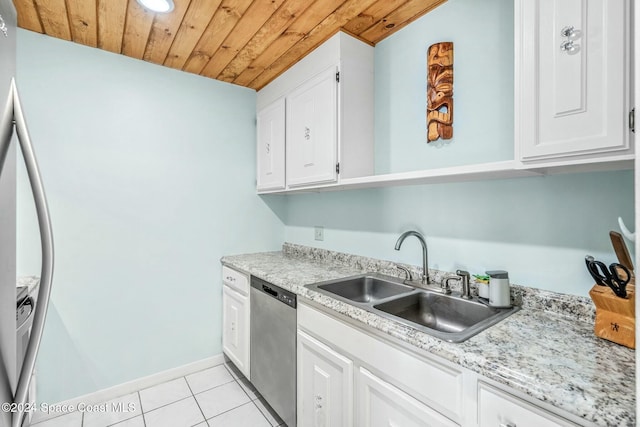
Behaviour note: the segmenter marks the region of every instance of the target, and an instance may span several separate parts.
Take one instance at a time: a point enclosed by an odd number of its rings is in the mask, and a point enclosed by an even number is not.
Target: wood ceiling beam
[[[234,28],[229,34],[209,61],[200,74],[215,79],[242,49],[256,34],[259,30],[279,8],[283,4],[285,0],[272,0],[268,1],[260,0],[255,0],[242,16]]]
[[[234,81],[235,84],[246,86],[265,70],[269,66],[299,41],[305,37],[316,26],[343,4],[346,0],[325,0],[315,2],[296,20],[270,45],[255,59],[251,63]]]
[[[375,43],[377,43],[386,37],[402,28],[445,2],[446,0],[410,0],[392,12],[370,28],[360,34],[360,36]]]
[[[285,31],[310,4],[308,0],[287,0],[269,19],[249,41],[244,47],[222,71],[216,78],[220,80],[229,82],[233,82],[252,61],[270,45]]]
[[[69,15],[71,34],[74,42],[93,47],[97,47],[98,32],[97,9],[96,0],[67,0],[67,4]]]
[[[381,20],[407,1],[408,0],[386,0],[384,1],[378,1],[347,23],[344,27],[344,29],[355,35],[359,35],[366,30]]]
[[[98,47],[105,50],[116,53],[121,53],[127,9],[127,0],[98,0]]]
[[[14,4],[16,8],[18,21],[18,27],[39,33],[43,33],[42,25],[35,5],[34,0],[14,0]]]
[[[191,0],[174,0],[175,7],[173,11],[167,14],[163,13],[156,15],[152,25],[147,44],[144,53],[143,59],[157,64],[163,64],[180,27],[187,10],[190,4]]]
[[[139,59],[142,59],[145,51],[155,14],[145,9],[134,0],[130,0],[128,5],[127,12],[122,49],[124,55]]]
[[[18,24],[22,28],[170,67],[259,90],[296,63],[312,50],[341,29],[367,42],[375,44],[447,0],[175,0],[175,9],[170,14],[158,14],[146,10],[134,0],[13,0],[18,12]]]
[[[54,37],[66,40],[71,41],[71,33],[68,20],[66,4],[64,0],[35,0],[35,2],[43,29],[45,34]]]
[[[202,36],[182,69],[199,75],[203,69],[216,52],[224,40],[233,29],[244,13],[251,4],[253,0],[224,0],[214,15]]]
[[[350,20],[369,7],[377,0],[348,0],[339,7],[339,8],[311,30],[306,38],[301,40],[293,46],[275,63],[266,68],[260,75],[249,84],[249,87],[258,90],[262,88],[272,80],[294,64],[320,44],[325,41]]]
[[[205,31],[221,3],[221,0],[192,0],[174,40],[164,61],[164,65],[176,69],[182,69]]]

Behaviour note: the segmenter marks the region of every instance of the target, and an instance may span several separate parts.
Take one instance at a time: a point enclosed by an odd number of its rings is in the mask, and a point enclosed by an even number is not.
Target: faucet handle
[[[451,276],[444,278],[442,282],[441,287],[444,293],[446,294],[450,294],[451,292],[451,288],[449,284],[449,281],[454,280],[461,280],[462,278],[457,275],[451,275]]]
[[[413,279],[411,271],[406,267],[399,265],[395,266],[400,270],[406,273],[406,280],[409,281],[413,281]]]
[[[466,277],[468,279],[470,278],[470,274],[469,272],[464,270],[458,270],[460,269],[456,270],[456,275],[463,277]]]

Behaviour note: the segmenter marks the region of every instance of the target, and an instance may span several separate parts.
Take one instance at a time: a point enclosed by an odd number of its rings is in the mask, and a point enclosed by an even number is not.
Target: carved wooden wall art
[[[453,133],[453,42],[442,42],[431,45],[428,50],[427,61],[427,142],[431,142],[440,138],[445,139],[452,139]]]

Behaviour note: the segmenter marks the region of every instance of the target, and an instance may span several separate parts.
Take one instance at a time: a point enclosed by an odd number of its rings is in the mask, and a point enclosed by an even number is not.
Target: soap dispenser
[[[489,288],[489,305],[493,307],[506,308],[511,307],[510,290],[510,285],[507,271],[501,270],[486,271],[486,273],[490,277]]]

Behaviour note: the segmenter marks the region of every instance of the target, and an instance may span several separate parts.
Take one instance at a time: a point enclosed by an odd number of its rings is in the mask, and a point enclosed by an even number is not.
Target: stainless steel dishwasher
[[[262,280],[252,276],[251,281],[250,345],[251,351],[250,362],[251,382],[268,403],[289,427],[296,427],[296,295],[288,291]]]

